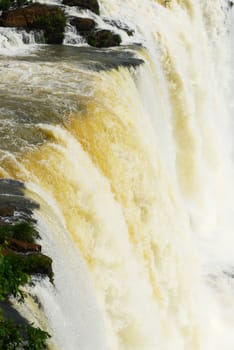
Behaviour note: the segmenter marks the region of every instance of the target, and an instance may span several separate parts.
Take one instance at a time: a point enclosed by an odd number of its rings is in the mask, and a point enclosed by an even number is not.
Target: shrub
[[[27,0],[16,0],[16,3],[18,7],[25,5],[29,3]]]
[[[9,9],[12,4],[12,1],[10,0],[0,0],[0,10],[4,11]]]
[[[108,30],[100,30],[92,32],[87,36],[87,41],[90,46],[98,47],[99,48],[106,47],[119,46],[121,42],[121,39],[119,35],[112,32]]]
[[[15,257],[11,256],[3,256],[0,252],[0,300],[5,300],[8,295],[12,295],[22,302],[24,299],[24,295],[20,287],[24,285],[30,281],[30,277],[23,269],[22,265]]]
[[[17,223],[14,225],[6,225],[0,226],[0,242],[1,244],[6,243],[9,238],[14,238],[30,243],[34,243],[36,239],[40,238],[40,237],[34,226],[34,224],[30,221],[24,221]]]
[[[53,43],[58,44],[62,43],[64,36],[64,32],[66,23],[66,19],[64,14],[60,11],[56,12],[58,13],[52,14],[47,14],[43,16],[36,16],[33,22],[32,26],[36,29],[44,30],[45,37],[46,41],[46,43]]]
[[[6,320],[0,322],[0,349],[9,350],[16,350],[20,349],[25,350],[41,350],[46,349],[46,340],[51,336],[46,332],[38,328],[36,328],[31,325],[15,324],[13,321]]]
[[[37,239],[40,238],[38,233],[35,228],[32,222],[28,221],[23,221],[16,224],[12,227],[13,236],[12,237],[17,239],[22,240],[29,243],[34,243],[36,238]]]
[[[24,0],[0,0],[0,10],[6,11],[7,10],[12,6],[15,7],[19,7],[30,3],[30,1]]]

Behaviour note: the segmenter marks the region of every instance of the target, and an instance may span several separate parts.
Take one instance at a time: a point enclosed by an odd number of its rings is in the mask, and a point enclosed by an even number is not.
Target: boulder
[[[57,13],[57,7],[53,6],[49,7],[46,5],[38,4],[36,3],[29,6],[20,8],[12,9],[8,11],[4,11],[0,19],[1,19],[1,25],[7,27],[27,27],[33,25],[33,24],[35,20],[38,16],[44,16],[50,14],[55,14],[56,11]]]
[[[134,34],[134,30],[128,27],[128,25],[118,20],[106,19],[104,19],[104,22],[109,24],[121,30],[125,31],[128,35],[129,36],[133,36]]]
[[[84,35],[89,32],[94,30],[94,29],[96,25],[95,21],[93,19],[87,18],[77,17],[75,17],[71,19],[70,23],[71,25],[76,27],[77,31]]]
[[[31,254],[20,257],[25,260],[24,261],[23,267],[24,266],[23,271],[30,274],[39,274],[46,275],[50,278],[51,282],[53,279],[52,260],[51,258],[45,255],[38,253],[31,253]]]
[[[14,215],[15,208],[13,207],[7,206],[5,207],[0,207],[0,217],[10,217]]]
[[[95,13],[98,14],[99,14],[99,5],[97,0],[63,0],[62,4],[69,6],[77,6],[81,8],[90,10]]]
[[[108,30],[99,30],[97,31],[91,32],[87,37],[87,41],[89,45],[94,47],[101,48],[111,47],[115,46],[119,46],[121,42],[121,39],[119,35],[112,32]]]
[[[32,252],[41,252],[41,245],[34,243],[30,243],[19,240],[14,238],[11,238],[7,241],[8,245],[7,246],[11,249],[18,252],[23,252],[27,253]]]
[[[58,44],[62,43],[64,36],[64,31],[66,23],[66,19],[63,10],[57,6],[48,5],[36,3],[25,7],[18,8],[3,12],[0,18],[0,26],[9,27],[18,27],[28,29],[28,30],[33,29],[43,30],[45,38],[46,43],[51,44]]]
[[[53,279],[52,260],[50,257],[40,253],[35,253],[23,254],[17,253],[8,248],[1,248],[1,254],[5,257],[10,257],[11,261],[19,266],[22,270],[24,272],[31,275],[32,274],[34,274],[47,275],[52,283]]]

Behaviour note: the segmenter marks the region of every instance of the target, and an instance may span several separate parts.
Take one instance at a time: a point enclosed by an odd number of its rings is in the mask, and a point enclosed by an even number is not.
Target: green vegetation
[[[94,13],[99,14],[99,4],[97,0],[63,0],[63,2],[62,3],[68,6],[78,6],[85,9],[88,9],[94,12]]]
[[[32,24],[33,28],[38,29],[44,30],[45,37],[46,43],[51,44],[49,43],[54,43],[58,44],[62,43],[62,42],[64,38],[64,32],[66,23],[66,19],[64,13],[60,10],[58,9],[57,13],[53,14],[47,14],[43,16],[36,16]]]
[[[0,319],[0,349],[9,350],[19,349],[28,350],[41,350],[46,349],[46,340],[51,336],[47,333],[39,328],[36,328],[31,325],[16,324],[12,321]],[[11,295],[17,298],[20,302],[24,302],[24,294],[20,287],[23,286],[30,281],[30,275],[24,272],[25,269],[24,265],[26,261],[29,267],[30,262],[25,259],[18,259],[16,255],[9,255],[5,256],[0,253],[0,300],[3,301]]]
[[[66,24],[66,20],[62,13],[59,12],[53,16],[49,14],[42,16],[37,16],[34,21],[33,24],[34,27],[39,29],[43,29],[47,31],[48,32],[60,32],[64,31],[64,28]]]
[[[35,328],[31,325],[16,324],[11,321],[7,320],[0,320],[0,349],[9,350],[16,350],[20,349],[27,350],[42,350],[47,348],[46,341],[50,336],[47,332],[44,331],[39,328]]]
[[[21,273],[32,274],[44,274],[48,276],[52,282],[53,278],[52,265],[52,259],[45,255],[41,254],[37,254],[20,255],[16,253],[12,253],[7,256],[4,258],[8,258],[12,264],[13,265],[18,265],[18,268],[23,272]]]
[[[34,243],[36,239],[40,238],[32,222],[30,221],[22,221],[13,225],[6,225],[0,226],[0,244],[7,243],[7,242],[10,238],[14,238],[20,240],[22,240],[29,243]]]
[[[90,33],[87,37],[87,41],[90,46],[99,47],[97,48],[106,47],[116,46],[120,45],[121,41],[121,39],[119,35],[112,32],[108,30],[100,30]]]
[[[24,0],[0,0],[0,10],[6,11],[7,10],[11,7],[13,6],[15,7],[19,7],[30,3],[30,1]]]
[[[28,274],[23,271],[22,267],[14,257],[10,256],[4,256],[0,253],[0,300],[2,301],[6,299],[10,295],[12,295],[22,302],[24,299],[24,292],[19,288],[29,282],[30,278]]]
[[[12,241],[15,239],[19,245],[24,243],[29,249],[40,246],[34,243],[39,236],[32,221],[21,221],[21,222],[9,224],[1,224],[0,229],[0,301],[5,301],[11,296],[15,297],[20,302],[24,302],[25,298],[25,294],[21,288],[31,281],[31,274],[38,273],[48,275],[52,282],[53,277],[52,266],[52,259],[47,256],[37,252],[30,252],[30,250],[25,254],[20,254],[12,248]],[[42,350],[47,349],[46,341],[50,336],[48,333],[38,328],[33,327],[33,325],[21,324],[17,324],[10,320],[3,319],[2,312],[0,308],[0,349],[9,350]]]
[[[0,0],[0,10],[3,10],[4,11],[9,9],[12,4],[12,1],[10,0]]]

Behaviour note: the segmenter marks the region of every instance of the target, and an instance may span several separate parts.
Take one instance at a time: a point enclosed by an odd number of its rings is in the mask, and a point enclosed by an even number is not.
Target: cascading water
[[[45,46],[21,58],[0,56],[0,101],[1,149],[0,177],[22,180],[27,188],[25,195],[41,206],[34,213],[46,252],[53,258],[55,275],[54,288],[46,279],[27,291],[30,296],[25,306],[16,306],[25,317],[48,330],[52,335],[49,348],[67,350],[201,350],[233,350],[234,305],[233,301],[234,279],[233,231],[234,227],[233,159],[232,122],[228,99],[229,64],[228,17],[225,3],[220,0],[143,0],[100,0],[101,15],[98,25],[111,26],[109,18],[134,30],[132,45],[105,50]],[[64,43],[80,45],[75,34],[68,30]],[[124,30],[118,29],[125,43],[131,42]],[[6,47],[0,31],[0,50]],[[39,300],[40,308],[34,300]]]
[[[28,49],[32,51],[36,43],[42,41],[43,37],[42,33],[38,32],[29,32],[29,33],[24,30],[17,30],[14,28],[10,29],[8,28],[0,27],[0,42],[1,54],[10,55],[22,54],[25,50],[29,50]]]

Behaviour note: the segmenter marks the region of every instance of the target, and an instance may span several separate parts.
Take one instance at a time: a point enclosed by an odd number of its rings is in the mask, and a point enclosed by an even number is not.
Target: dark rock
[[[0,207],[14,207],[17,212],[21,212],[29,216],[32,214],[32,210],[35,209],[39,208],[39,205],[30,199],[26,197],[23,196],[2,194],[0,192]]]
[[[62,4],[69,6],[77,6],[84,9],[88,9],[97,14],[99,14],[99,5],[97,0],[63,0]]]
[[[57,11],[57,7],[48,7],[47,5],[37,4],[32,4],[32,5],[25,7],[13,9],[8,11],[4,11],[2,14],[1,19],[3,26],[8,27],[27,27],[32,25],[37,17],[39,16],[43,16],[48,14],[49,11],[52,15],[52,11]]]
[[[115,46],[119,46],[121,42],[121,39],[119,35],[112,32],[108,30],[100,30],[90,33],[87,37],[87,41],[90,46],[93,46],[98,48],[102,48]]]
[[[17,310],[15,310],[13,305],[10,301],[6,299],[5,301],[0,301],[0,308],[4,319],[10,319],[14,321],[15,323],[20,324],[25,324],[25,325],[29,324],[28,320],[24,319]]]
[[[8,243],[8,247],[13,250],[19,252],[28,252],[26,253],[33,252],[41,252],[41,245],[34,243],[30,243],[19,240],[14,238],[10,238],[7,243]]]
[[[25,186],[22,182],[11,179],[0,179],[0,194],[15,195],[22,195],[24,194]]]
[[[93,31],[96,25],[95,21],[93,19],[87,18],[77,17],[75,17],[71,19],[70,24],[76,27],[77,31],[84,35],[85,34],[91,31]]]
[[[125,31],[128,35],[129,36],[133,36],[134,32],[134,30],[130,28],[124,23],[120,21],[107,19],[104,19],[104,22],[109,24],[121,30]]]
[[[35,253],[23,254],[17,253],[8,248],[2,248],[0,253],[4,256],[8,256],[16,262],[20,266],[21,266],[23,272],[30,274],[36,274],[47,275],[50,279],[52,282],[53,280],[52,259],[49,257],[40,253]]]
[[[9,27],[19,27],[27,29],[38,29],[44,31],[45,39],[46,43],[53,44],[61,44],[63,40],[64,36],[64,31],[66,23],[66,19],[63,10],[57,6],[54,6],[36,3],[25,7],[18,8],[3,12],[0,18],[0,26]]]
[[[46,43],[49,44],[62,44],[64,37],[64,33],[60,32],[61,33],[48,32],[50,33],[46,33]]]
[[[50,278],[51,282],[53,279],[52,260],[51,258],[45,255],[37,253],[31,253],[33,254],[23,256],[22,258],[25,259],[24,267],[24,271],[30,274],[42,274],[46,275]]]
[[[15,208],[13,207],[8,206],[4,207],[0,207],[0,217],[4,217],[13,216],[14,214]]]

